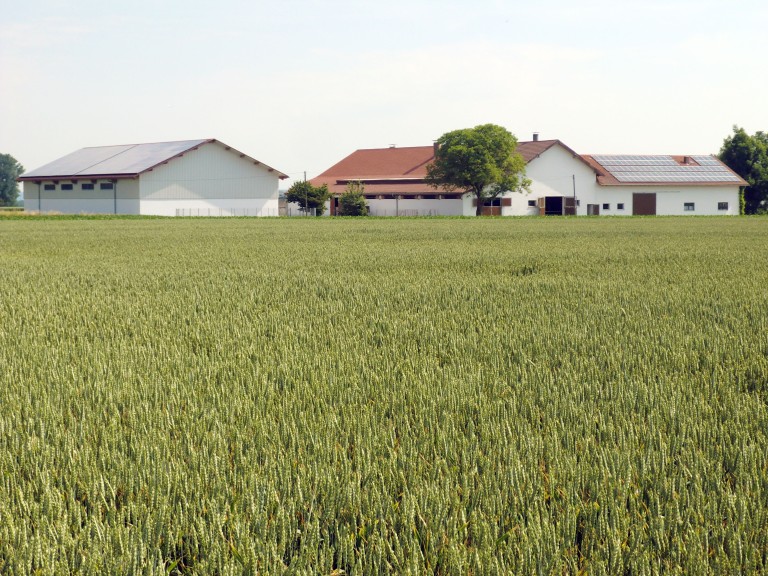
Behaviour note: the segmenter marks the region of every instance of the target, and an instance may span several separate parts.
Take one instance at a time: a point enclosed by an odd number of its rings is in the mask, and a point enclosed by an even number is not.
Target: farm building
[[[529,193],[508,193],[489,202],[483,211],[489,215],[671,215],[697,214],[702,215],[739,214],[739,187],[748,184],[714,156],[699,155],[683,156],[655,155],[579,155],[559,140],[539,140],[535,134],[533,140],[518,143],[518,150],[526,162],[526,175],[532,182]],[[316,186],[327,184],[333,196],[329,213],[334,214],[341,195],[351,181],[363,182],[371,214],[380,216],[409,215],[475,215],[474,198],[460,193],[446,193],[425,183],[427,165],[434,159],[435,148],[431,146],[391,148],[358,150],[313,179],[311,183]]]
[[[26,210],[53,211],[65,213],[130,214],[174,216],[195,215],[233,215],[278,216],[278,184],[286,175],[214,139],[194,140],[84,148],[22,175],[18,180],[23,183]]]

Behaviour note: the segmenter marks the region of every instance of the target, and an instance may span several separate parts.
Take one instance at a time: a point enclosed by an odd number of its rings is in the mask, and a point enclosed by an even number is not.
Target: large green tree
[[[326,184],[317,187],[306,181],[298,181],[293,184],[286,193],[285,197],[288,202],[297,203],[302,211],[309,213],[314,210],[315,215],[320,216],[324,213],[326,201],[330,198],[330,193]]]
[[[768,211],[768,134],[759,131],[751,136],[742,128],[734,126],[732,135],[725,138],[719,156],[724,163],[749,183],[743,194],[743,212],[747,214],[764,213]]]
[[[473,128],[456,130],[443,135],[436,141],[437,147],[434,161],[428,165],[426,181],[434,187],[450,192],[459,191],[473,195],[477,204],[476,215],[481,215],[484,203],[507,191],[528,191],[530,180],[525,177],[525,161],[517,151],[517,138],[503,127],[492,124],[484,124]]]
[[[24,168],[14,157],[9,154],[0,154],[0,205],[14,205],[18,199],[19,189],[16,179],[24,172]]]

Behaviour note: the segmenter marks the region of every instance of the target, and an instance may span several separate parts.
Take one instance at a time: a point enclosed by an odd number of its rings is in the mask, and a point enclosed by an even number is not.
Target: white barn
[[[733,215],[739,214],[739,188],[748,184],[714,156],[624,155],[580,155],[558,140],[539,140],[535,135],[533,140],[518,143],[518,151],[526,162],[526,175],[532,182],[529,193],[508,193],[487,203],[484,214],[505,216],[528,215]],[[338,197],[351,181],[363,182],[371,215],[456,215],[473,216],[476,211],[473,196],[435,190],[425,182],[426,167],[434,158],[434,146],[402,148],[365,149],[356,151],[312,180],[313,185],[327,184],[333,196],[329,212],[334,215]]]
[[[558,140],[534,141],[520,143],[520,151],[526,161],[526,173],[532,182],[530,194],[506,194],[508,207],[502,209],[502,215],[558,215],[562,214],[593,215],[739,215],[739,188],[748,184],[718,159],[710,155],[580,155]]]
[[[25,209],[44,212],[181,216],[223,215],[278,216],[278,184],[286,175],[214,139],[182,141],[84,148],[22,175],[18,180],[23,182]]]

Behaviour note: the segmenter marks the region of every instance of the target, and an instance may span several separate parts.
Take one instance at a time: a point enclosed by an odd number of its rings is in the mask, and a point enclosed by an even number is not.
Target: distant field
[[[766,573],[768,566],[768,218],[713,218],[372,220],[317,219],[0,219],[0,574],[169,574],[643,574]]]

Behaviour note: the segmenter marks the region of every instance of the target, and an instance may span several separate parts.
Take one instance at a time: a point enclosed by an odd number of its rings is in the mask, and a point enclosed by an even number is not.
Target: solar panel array
[[[139,173],[196,146],[203,144],[206,140],[183,141],[83,148],[57,160],[24,174],[24,177],[41,177],[84,176],[107,174],[111,175],[122,174],[134,174]]]
[[[702,155],[690,156],[694,163],[682,164],[670,156],[630,155],[597,155],[592,157],[620,182],[633,183],[663,183],[667,182],[682,183],[713,183],[718,182],[737,183],[740,179],[715,157]]]

